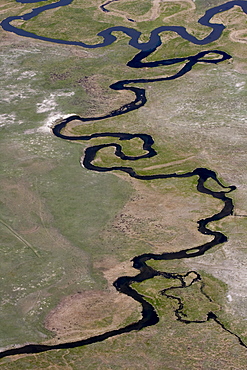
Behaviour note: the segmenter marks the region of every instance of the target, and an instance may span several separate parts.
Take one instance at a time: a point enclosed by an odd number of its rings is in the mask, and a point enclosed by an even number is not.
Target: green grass
[[[76,248],[81,248],[87,256],[86,260],[85,281],[89,278],[89,283],[82,282],[87,290],[89,286],[96,287],[96,282],[103,287],[105,283],[101,276],[93,269],[90,259],[97,260],[114,252],[119,260],[124,261],[131,259],[134,255],[149,251],[150,246],[137,239],[130,240],[118,233],[111,232],[98,239],[99,233],[106,227],[110,227],[113,217],[121,208],[131,192],[131,187],[113,175],[91,173],[80,168],[79,160],[85,146],[91,143],[81,145],[67,142],[42,134],[23,134],[25,130],[39,128],[49,113],[36,113],[36,103],[41,103],[44,98],[55,92],[76,92],[71,97],[58,97],[56,111],[89,115],[96,114],[98,106],[106,112],[112,109],[108,102],[119,94],[105,89],[118,76],[117,67],[112,68],[110,77],[110,61],[107,57],[113,50],[115,46],[110,47],[104,58],[105,66],[97,81],[99,92],[102,85],[108,100],[102,103],[100,97],[94,95],[94,85],[88,90],[76,83],[82,76],[89,75],[98,70],[100,62],[96,58],[98,52],[94,51],[89,60],[69,57],[64,49],[57,55],[48,48],[49,57],[44,54],[40,43],[39,52],[25,53],[16,57],[12,56],[13,68],[17,68],[15,91],[25,89],[27,81],[34,92],[24,100],[17,96],[11,105],[5,104],[7,114],[15,112],[17,120],[14,124],[5,126],[2,136],[5,143],[3,151],[6,158],[2,163],[4,174],[10,177],[10,184],[25,179],[37,205],[39,201],[45,213],[43,230],[36,239],[31,236],[25,236],[38,250],[49,248],[38,273],[35,263],[32,274],[37,274],[37,282],[42,274],[43,265],[51,258],[57,267],[63,261],[67,266],[66,271],[70,271],[75,260],[69,258],[69,245],[66,254],[60,255],[58,242],[55,256],[49,252],[54,243],[44,238],[46,228],[52,226]],[[174,81],[172,85],[167,82],[154,84],[147,91],[148,102],[146,107],[130,114],[85,126],[86,133],[110,131],[137,132],[144,132],[153,135],[158,155],[152,159],[137,161],[134,166],[140,173],[169,173],[177,171],[190,171],[199,166],[209,166],[208,160],[195,158],[181,164],[151,171],[142,171],[143,166],[151,166],[185,158],[201,152],[205,146],[211,146],[211,137],[199,132],[195,123],[200,122],[210,133],[210,121],[218,120],[218,111],[214,110],[210,115],[197,115],[195,110],[190,109],[189,104],[199,109],[204,109],[202,103],[206,96],[209,110],[211,103],[223,112],[225,104],[234,112],[234,106],[231,102],[234,97],[245,96],[243,91],[235,95],[232,82],[242,80],[234,73],[229,81],[224,76],[229,76],[226,63],[221,78],[217,77],[221,67],[214,72],[207,66],[196,66],[196,70],[179,81]],[[6,208],[4,221],[8,222],[19,232],[21,226],[27,228],[41,224],[38,208],[26,208],[23,218],[15,209]],[[196,178],[186,180],[158,181],[146,185],[162,192],[182,193],[184,197],[195,191]],[[140,155],[140,146],[136,147],[136,140],[122,142],[127,153]],[[19,75],[31,67],[37,72],[36,76],[31,80],[17,80]],[[125,50],[119,44],[119,51],[116,55],[116,61],[119,69]],[[21,195],[12,191],[5,194],[12,204]],[[64,80],[55,80],[50,77],[58,71],[62,75],[66,76]],[[121,99],[128,101],[130,97],[119,97],[112,102],[117,108],[121,103]],[[114,157],[102,157],[107,165],[116,164]],[[231,95],[218,95],[218,90],[233,91]],[[224,140],[217,148],[219,153],[225,151]],[[213,168],[221,172],[220,162],[215,162]],[[133,71],[123,67],[129,77],[134,75]],[[152,111],[154,102],[158,99],[160,103],[156,105],[156,111]],[[78,259],[78,275],[83,267]],[[65,292],[61,292],[51,304],[63,296]],[[229,120],[229,110],[222,120]],[[11,235],[8,244],[10,249],[13,242]],[[6,86],[10,85],[10,79],[5,79]],[[144,71],[137,71],[140,77],[144,75]],[[184,114],[188,119],[188,123],[184,124]],[[175,110],[180,106],[184,107],[182,111]],[[194,75],[198,76],[196,85],[194,81]],[[175,91],[181,91],[181,95],[176,96]],[[67,293],[74,289],[73,283]],[[94,103],[88,106],[93,96]],[[203,77],[204,69],[207,73],[207,77]],[[147,109],[151,112],[146,119]],[[181,129],[182,135],[176,133]],[[82,104],[76,103],[79,98]],[[126,164],[133,166],[132,161]],[[18,126],[18,120],[23,122]],[[45,312],[49,310],[50,304]]]
[[[152,4],[150,0],[145,0],[140,3],[139,1],[128,1],[128,0],[123,2],[113,3],[109,6],[106,8],[111,11],[117,9],[115,10],[121,11],[127,13],[128,17],[132,17],[135,19],[136,16],[140,16],[144,15],[152,8]]]
[[[5,114],[1,134],[1,209],[1,217],[16,233],[1,224],[1,278],[3,282],[1,293],[4,303],[1,307],[2,346],[43,341],[51,336],[43,327],[45,316],[65,297],[78,291],[105,290],[107,285],[102,270],[95,269],[95,264],[114,257],[118,266],[139,254],[151,252],[149,230],[145,220],[133,225],[135,234],[132,238],[113,227],[114,217],[122,212],[130,197],[138,194],[129,182],[112,174],[94,173],[81,168],[79,162],[84,149],[90,142],[79,144],[67,142],[36,130],[45,123],[49,116],[73,113],[88,117],[106,113],[134,99],[134,94],[111,91],[107,86],[120,79],[152,77],[172,74],[177,69],[160,67],[149,70],[132,70],[125,65],[137,52],[127,45],[128,38],[121,34],[120,40],[107,48],[92,50],[61,46],[18,38],[9,46],[5,44],[1,58],[4,68],[2,97],[12,98],[1,103],[1,114]],[[239,188],[233,195],[237,213],[244,214],[247,208],[245,187],[246,145],[243,133],[243,125],[246,109],[246,91],[241,84],[246,82],[246,76],[237,68],[247,55],[245,45],[228,41],[229,31],[236,26],[230,25],[219,41],[213,43],[209,48],[225,50],[234,56],[234,61],[221,63],[217,66],[198,64],[190,73],[178,80],[159,83],[136,85],[145,88],[148,100],[146,106],[129,114],[97,122],[76,129],[76,133],[115,132],[147,133],[153,136],[158,154],[155,158],[135,162],[134,166],[141,174],[166,172],[190,171],[197,167],[207,167],[216,171],[225,184],[236,184]],[[227,367],[245,369],[246,354],[233,337],[224,332],[212,322],[201,325],[181,325],[174,318],[172,302],[157,294],[165,282],[154,279],[135,287],[149,296],[162,317],[158,325],[139,332],[127,334],[87,347],[65,351],[57,351],[13,360],[7,359],[0,365],[4,370],[53,367],[78,369],[82,366],[87,369],[135,369],[140,368],[171,369],[192,368],[219,369]],[[116,24],[130,25],[121,18],[111,17],[101,12],[87,2],[76,2],[73,7],[56,10],[53,14],[47,13],[26,24],[26,29],[45,35],[97,42],[95,35],[100,30]],[[183,236],[189,225],[202,217],[207,217],[221,209],[222,203],[195,192],[196,178],[163,181],[159,180],[143,185],[145,189],[153,194],[161,194],[168,199],[182,199],[190,204],[198,201],[198,207],[168,230],[159,236],[165,251],[170,238],[168,231],[178,236],[178,247],[187,242]],[[209,226],[218,228],[229,236],[229,243],[210,252],[204,270],[208,270],[212,264],[211,258],[229,263],[245,262],[246,219],[232,217]],[[219,316],[229,328],[244,336],[243,314],[244,300],[235,304],[237,312],[229,311],[230,303],[226,301],[226,287],[219,279],[224,277],[222,271],[218,279],[202,271],[206,292],[221,308]],[[190,55],[206,49],[175,37],[160,48],[148,60]],[[204,318],[208,303],[196,288],[178,292],[186,303],[186,312],[193,318]],[[188,271],[191,267],[176,261],[156,262],[150,260],[150,265],[169,271]],[[141,154],[141,149],[138,140],[122,142],[127,154]],[[161,18],[150,23],[143,22],[137,26],[148,37],[150,29],[162,25]],[[53,93],[55,106],[42,113],[37,112],[38,105],[46,99],[51,100]],[[190,158],[187,162],[149,171],[142,168]],[[29,4],[21,6],[16,13],[13,1],[12,6],[4,15],[22,14],[34,6]],[[190,30],[201,36],[208,33],[196,24],[198,13]],[[120,164],[112,157],[102,153],[100,157],[106,165]],[[184,19],[180,14],[176,20],[176,24],[188,26],[192,16]],[[223,253],[225,249],[235,252],[230,259]],[[31,78],[22,74],[28,70],[37,73]],[[184,213],[176,210],[173,215],[176,220]],[[20,234],[28,243],[23,242],[15,236]],[[28,245],[38,250],[39,258]],[[64,22],[69,13],[72,22]],[[109,141],[97,139],[92,144]],[[156,214],[150,214],[151,221],[156,219]],[[136,317],[134,312],[126,324]],[[168,24],[175,24],[174,16]],[[61,93],[74,93],[68,97]],[[157,253],[155,241],[153,251]],[[2,30],[1,37],[6,37]]]
[[[64,54],[53,52],[49,58],[39,49],[33,50],[24,45],[11,54],[11,64],[6,65],[6,72],[12,71],[4,76],[4,96],[11,97],[11,106],[8,101],[1,106],[7,120],[9,114],[14,115],[13,122],[5,125],[1,133],[1,149],[4,159],[1,163],[1,181],[2,187],[1,198],[2,220],[18,234],[25,239],[26,243],[21,241],[5,226],[1,223],[2,246],[2,264],[1,275],[4,282],[1,293],[4,303],[1,314],[1,323],[4,333],[1,339],[1,347],[13,343],[38,342],[50,334],[43,328],[43,322],[46,315],[62,298],[78,289],[104,289],[106,285],[103,275],[93,268],[93,262],[111,251],[107,248],[104,252],[102,241],[98,237],[105,225],[109,223],[131,193],[131,187],[114,176],[99,175],[84,171],[80,168],[79,159],[83,152],[83,148],[55,138],[49,134],[35,131],[38,127],[42,126],[50,113],[64,112],[67,96],[55,98],[57,106],[43,113],[37,113],[37,105],[52,94],[68,92],[72,82],[81,76],[81,70],[68,81],[63,81],[63,85],[49,79],[50,73],[57,71],[63,60],[65,65],[71,63],[71,59]],[[33,78],[27,77],[18,79],[26,70],[36,72]],[[39,258],[28,245],[38,252]],[[10,84],[15,77],[15,86]],[[79,86],[80,93],[84,90]],[[1,59],[5,62],[5,56]]]
[[[219,309],[219,305],[214,302],[210,302],[200,291],[201,284],[202,283],[198,282],[187,288],[178,288],[174,290],[167,291],[167,294],[181,299],[184,306],[182,312],[185,319],[191,321],[200,320],[204,321],[207,317],[207,313],[211,311],[218,313]],[[178,282],[170,281],[160,277],[138,284],[133,284],[133,287],[139,292],[145,296],[150,303],[152,303],[157,310],[160,317],[162,321],[165,314],[165,312],[169,310],[171,312],[178,308],[178,304],[177,300],[168,298],[160,294],[160,290],[161,291],[170,287],[171,286],[179,286]]]
[[[190,6],[187,6],[190,4],[183,2],[185,3],[179,3],[174,2],[176,3],[165,3],[161,4],[161,9],[162,15],[164,14],[165,17],[169,17],[170,16],[175,15],[177,16],[179,12],[186,9],[190,9]],[[162,7],[162,4],[164,6]]]

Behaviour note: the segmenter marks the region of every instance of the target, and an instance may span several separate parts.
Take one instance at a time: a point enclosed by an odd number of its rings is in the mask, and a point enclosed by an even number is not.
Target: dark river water
[[[213,16],[222,12],[229,10],[235,6],[240,6],[245,13],[247,13],[247,2],[243,0],[234,1],[230,1],[226,3],[208,10],[206,12],[198,21],[198,23],[211,29],[210,34],[203,39],[199,39],[188,33],[185,27],[179,26],[161,26],[151,31],[149,41],[145,43],[139,42],[139,40],[141,33],[133,28],[118,26],[110,27],[98,33],[97,35],[103,38],[103,42],[93,45],[82,42],[62,40],[40,36],[11,25],[12,20],[22,20],[27,21],[47,10],[54,9],[71,4],[74,0],[60,0],[60,1],[33,9],[32,11],[21,16],[14,16],[8,17],[1,22],[1,25],[4,30],[15,33],[21,36],[62,44],[75,45],[85,48],[97,48],[111,45],[117,38],[111,32],[118,31],[122,32],[130,37],[129,45],[140,50],[147,51],[156,48],[161,45],[160,33],[168,31],[171,31],[176,33],[184,39],[192,43],[199,45],[206,45],[218,39],[221,35],[225,27],[223,24],[210,23]],[[21,3],[36,3],[36,0],[17,0]]]
[[[232,214],[234,206],[232,200],[227,194],[235,190],[235,186],[224,186],[219,180],[215,172],[206,168],[197,168],[190,172],[178,173],[166,173],[143,175],[139,174],[130,166],[120,166],[106,167],[94,165],[94,159],[100,150],[107,147],[114,147],[116,156],[122,160],[134,161],[155,156],[157,152],[153,149],[154,140],[149,134],[141,133],[107,132],[81,136],[70,136],[63,134],[63,129],[71,122],[75,120],[85,122],[101,120],[128,113],[142,107],[147,100],[144,88],[128,86],[139,83],[149,83],[159,81],[166,81],[176,79],[191,71],[194,65],[198,63],[217,64],[232,57],[225,52],[218,50],[207,50],[188,57],[167,59],[153,62],[143,62],[143,59],[155,51],[157,47],[161,45],[160,32],[174,31],[183,38],[195,44],[204,45],[212,42],[219,38],[225,25],[210,23],[211,19],[214,15],[228,10],[237,5],[241,7],[243,11],[247,14],[247,1],[232,1],[210,9],[199,19],[199,23],[212,29],[208,36],[200,40],[189,34],[184,27],[176,26],[162,26],[155,29],[151,32],[149,41],[145,43],[139,42],[140,32],[134,29],[120,26],[111,27],[97,34],[103,38],[103,42],[95,45],[89,45],[82,42],[65,41],[39,36],[23,30],[11,25],[12,20],[28,20],[47,10],[69,5],[73,0],[61,0],[55,3],[45,5],[34,9],[29,13],[19,16],[7,17],[1,24],[4,30],[26,37],[57,43],[81,46],[85,48],[96,48],[111,45],[117,38],[112,35],[112,31],[121,31],[130,37],[129,45],[141,50],[127,65],[133,68],[150,68],[181,63],[181,69],[172,76],[159,78],[122,80],[109,86],[114,90],[131,90],[134,94],[136,99],[102,116],[90,117],[82,117],[78,115],[70,116],[53,127],[53,134],[61,139],[70,140],[82,140],[89,141],[94,138],[110,137],[118,140],[118,143],[102,144],[89,147],[85,150],[82,165],[88,170],[100,172],[122,171],[130,176],[141,181],[153,181],[157,179],[186,178],[195,176],[197,180],[196,188],[198,192],[208,195],[222,202],[222,207],[218,213],[197,222],[199,232],[212,237],[211,241],[195,247],[174,252],[165,252],[160,254],[148,253],[133,257],[133,268],[138,270],[137,276],[127,276],[119,277],[113,284],[118,291],[129,296],[141,304],[142,308],[142,314],[140,320],[124,327],[82,340],[54,345],[46,345],[30,344],[17,348],[13,348],[0,353],[0,357],[26,353],[37,353],[57,349],[72,348],[99,342],[111,337],[156,324],[159,320],[156,310],[144,297],[131,287],[133,283],[147,280],[157,276],[180,282],[180,285],[165,289],[160,293],[177,301],[177,307],[174,311],[177,320],[186,323],[194,322],[201,323],[213,320],[225,330],[236,337],[240,345],[247,347],[239,336],[232,332],[223,325],[214,312],[208,312],[205,321],[191,321],[186,318],[183,312],[183,303],[181,299],[170,293],[177,288],[185,288],[202,279],[197,271],[190,271],[183,274],[163,272],[154,269],[146,263],[150,260],[176,260],[192,258],[203,255],[207,251],[217,245],[227,241],[227,237],[221,232],[213,231],[208,228],[209,223],[220,220]],[[119,141],[131,140],[138,137],[143,143],[142,147],[145,154],[138,156],[129,156],[124,153]],[[211,179],[221,187],[221,191],[214,191],[206,187],[205,183],[207,179]],[[189,285],[185,280],[192,272],[194,277]],[[35,3],[35,0],[16,0],[22,3]],[[113,1],[109,1],[101,6],[102,11],[107,11],[105,6]],[[207,298],[206,294],[201,291]]]

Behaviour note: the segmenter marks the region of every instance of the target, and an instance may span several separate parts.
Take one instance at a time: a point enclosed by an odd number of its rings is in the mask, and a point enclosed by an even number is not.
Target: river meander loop
[[[142,314],[140,320],[122,328],[114,330],[82,340],[51,345],[28,344],[24,346],[0,352],[0,358],[19,354],[38,353],[58,349],[68,349],[99,342],[111,337],[136,330],[156,324],[159,320],[156,310],[142,295],[132,288],[131,284],[145,281],[158,276],[180,282],[179,286],[173,286],[168,289],[164,289],[161,293],[168,298],[173,299],[177,302],[177,309],[173,310],[178,321],[187,324],[192,322],[201,323],[213,320],[225,330],[236,337],[240,345],[247,347],[239,336],[227,329],[220,321],[215,313],[210,311],[204,321],[191,321],[185,318],[183,311],[183,301],[172,293],[176,288],[185,288],[201,280],[201,276],[195,271],[190,271],[184,274],[173,273],[155,270],[146,263],[150,260],[176,260],[192,258],[202,255],[210,249],[227,241],[227,237],[219,231],[213,231],[207,226],[212,222],[220,220],[232,214],[234,206],[232,200],[227,194],[235,190],[235,186],[224,186],[219,180],[215,172],[206,168],[197,168],[190,172],[178,173],[164,173],[149,175],[142,175],[135,171],[133,167],[127,166],[118,166],[106,167],[94,165],[94,160],[98,152],[107,147],[114,147],[116,156],[122,160],[134,161],[154,156],[158,154],[153,148],[154,140],[150,135],[143,133],[133,133],[115,132],[95,133],[91,135],[67,136],[63,132],[67,125],[74,120],[80,120],[82,124],[91,121],[97,121],[128,113],[143,106],[147,100],[144,88],[129,86],[134,84],[167,81],[179,78],[190,71],[198,63],[217,64],[232,57],[228,54],[219,50],[207,50],[188,57],[162,60],[154,62],[143,62],[143,60],[161,45],[160,33],[167,31],[175,32],[186,40],[199,45],[205,45],[219,38],[225,25],[210,22],[211,18],[216,14],[226,11],[237,5],[241,7],[243,11],[247,14],[247,1],[231,1],[206,11],[205,15],[199,19],[199,23],[212,29],[211,33],[201,41],[189,34],[184,27],[176,26],[162,26],[152,30],[148,43],[139,43],[141,33],[132,28],[118,26],[109,28],[98,33],[103,39],[102,43],[91,45],[79,42],[60,40],[39,36],[11,25],[12,20],[28,20],[47,10],[71,4],[72,0],[61,0],[55,3],[45,5],[34,9],[29,13],[19,16],[9,17],[3,20],[1,24],[4,30],[23,36],[50,42],[80,46],[86,48],[95,48],[107,46],[115,41],[116,37],[112,35],[112,31],[121,31],[130,37],[129,45],[141,50],[128,64],[129,67],[136,68],[164,66],[183,63],[181,69],[175,74],[171,76],[158,78],[123,80],[114,83],[109,87],[114,90],[131,90],[135,95],[135,100],[119,108],[104,115],[95,117],[82,117],[78,115],[70,116],[53,127],[53,134],[61,139],[70,141],[81,140],[89,141],[97,137],[107,137],[116,138],[123,141],[138,138],[142,140],[145,154],[138,156],[129,156],[124,153],[120,144],[115,142],[91,146],[86,149],[81,164],[87,169],[92,171],[103,172],[121,171],[132,177],[141,181],[154,181],[158,179],[163,179],[197,177],[197,191],[222,201],[222,208],[218,213],[198,221],[198,231],[203,234],[211,236],[211,241],[198,246],[176,252],[164,252],[160,254],[148,253],[133,257],[133,266],[138,272],[136,276],[127,276],[119,277],[114,283],[115,288],[120,292],[127,295],[138,302],[142,308]],[[222,191],[214,191],[206,187],[205,183],[207,179],[211,179],[221,187]],[[186,284],[186,279],[192,273],[194,277],[190,284]],[[37,0],[17,0],[22,3],[35,3]],[[201,287],[201,293],[209,299]],[[211,58],[212,54],[219,58]]]
[[[111,33],[118,31],[122,32],[130,37],[129,45],[140,50],[145,51],[153,50],[162,44],[160,36],[161,32],[175,32],[185,40],[197,45],[206,45],[218,39],[221,35],[225,27],[223,24],[211,23],[211,19],[217,14],[230,10],[235,6],[241,7],[242,11],[247,14],[247,2],[244,0],[234,0],[208,10],[205,13],[198,21],[199,24],[208,27],[212,30],[208,36],[201,40],[188,33],[185,27],[179,26],[161,26],[151,31],[149,41],[145,43],[139,42],[141,32],[129,27],[119,26],[110,27],[99,32],[97,36],[102,37],[103,41],[97,44],[87,44],[83,42],[63,40],[41,36],[14,26],[10,23],[15,20],[20,20],[27,21],[48,10],[70,5],[74,0],[60,0],[60,1],[35,8],[30,12],[20,16],[12,16],[8,17],[1,22],[1,26],[5,31],[12,32],[18,35],[22,36],[54,43],[79,46],[86,48],[97,48],[111,45],[118,38]],[[17,0],[21,3],[36,3],[38,0]]]

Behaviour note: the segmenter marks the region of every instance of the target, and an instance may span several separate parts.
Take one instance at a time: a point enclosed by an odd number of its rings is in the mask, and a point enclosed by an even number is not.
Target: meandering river
[[[135,161],[157,155],[153,147],[154,140],[151,136],[144,133],[104,132],[85,136],[68,136],[63,133],[63,129],[74,120],[84,122],[101,120],[128,113],[134,110],[139,109],[145,104],[147,100],[144,88],[129,86],[140,83],[149,83],[159,81],[166,81],[176,79],[191,71],[194,65],[198,63],[217,64],[232,57],[225,52],[218,50],[207,50],[188,57],[168,59],[152,62],[143,62],[143,59],[155,51],[157,47],[161,45],[160,33],[167,31],[172,31],[194,44],[205,45],[219,38],[225,25],[210,22],[211,18],[216,14],[226,11],[238,4],[247,15],[247,1],[231,1],[207,11],[204,16],[199,19],[199,23],[212,29],[209,35],[201,40],[189,34],[184,27],[176,26],[162,26],[155,29],[151,32],[149,41],[145,43],[139,42],[141,33],[132,28],[118,26],[109,28],[97,34],[104,38],[102,43],[91,45],[80,42],[60,40],[36,35],[11,25],[12,20],[28,20],[47,10],[71,4],[73,0],[61,0],[55,3],[45,5],[34,9],[29,13],[19,16],[8,17],[0,23],[4,30],[26,37],[52,42],[80,46],[86,48],[95,48],[108,46],[115,41],[116,37],[112,35],[112,31],[121,31],[130,37],[129,44],[141,51],[126,65],[130,67],[137,68],[162,66],[183,63],[182,67],[176,74],[163,78],[121,80],[109,86],[114,90],[131,90],[134,94],[136,99],[104,115],[93,117],[82,117],[74,114],[53,127],[53,134],[61,139],[70,140],[84,140],[89,141],[94,138],[101,137],[112,137],[113,143],[91,146],[86,149],[81,164],[88,170],[100,172],[122,171],[130,176],[141,181],[147,181],[159,179],[184,178],[195,176],[197,180],[197,191],[222,201],[222,209],[217,213],[209,217],[198,221],[198,231],[203,234],[212,236],[211,241],[195,247],[174,252],[165,252],[160,254],[148,253],[133,257],[133,268],[138,270],[137,276],[127,276],[119,277],[113,284],[118,291],[129,296],[141,304],[142,308],[142,316],[140,320],[122,328],[110,331],[87,339],[53,345],[46,345],[30,344],[17,348],[10,349],[0,353],[0,358],[17,354],[43,352],[56,349],[72,348],[99,342],[111,337],[156,324],[159,320],[156,310],[142,295],[132,288],[132,284],[136,282],[142,282],[157,276],[176,281],[175,285],[162,291],[163,295],[177,301],[177,309],[173,312],[178,320],[185,323],[195,322],[200,323],[213,320],[224,329],[236,337],[240,345],[247,347],[240,337],[226,328],[220,321],[216,314],[210,311],[204,321],[189,321],[183,313],[183,303],[181,299],[171,294],[174,289],[187,287],[202,279],[197,271],[190,271],[184,274],[162,272],[154,269],[146,263],[150,260],[177,260],[191,258],[202,255],[207,251],[217,245],[227,241],[227,237],[221,232],[213,231],[208,227],[209,223],[220,220],[232,214],[234,206],[232,200],[227,194],[235,190],[235,186],[224,186],[219,180],[215,172],[205,168],[197,168],[190,172],[178,173],[164,173],[149,175],[138,174],[132,167],[122,166],[103,167],[94,164],[94,159],[99,151],[107,147],[114,147],[116,156],[122,160]],[[130,140],[136,138],[142,139],[145,154],[138,156],[129,156],[124,153],[120,144],[114,142],[114,138],[122,140]],[[205,183],[209,178],[221,187],[221,191],[214,191],[206,187]],[[34,3],[39,0],[16,0],[22,3]],[[193,278],[188,285],[186,278],[193,273]],[[104,6],[112,2],[108,1]],[[178,286],[177,281],[181,282]]]
[[[221,35],[225,27],[223,24],[210,23],[213,16],[215,15],[229,10],[235,6],[239,6],[247,15],[247,2],[244,0],[234,0],[208,10],[205,13],[198,21],[199,24],[211,28],[212,30],[208,36],[201,40],[190,34],[188,32],[185,27],[179,26],[162,26],[151,30],[149,42],[139,42],[139,40],[141,33],[133,28],[118,26],[108,28],[96,34],[104,39],[102,42],[97,44],[92,45],[81,42],[63,40],[40,36],[11,25],[11,22],[15,20],[22,20],[27,21],[48,10],[57,8],[71,4],[74,0],[60,0],[60,1],[33,9],[32,11],[21,16],[14,16],[8,17],[1,22],[2,28],[7,31],[12,32],[18,35],[55,43],[80,46],[84,48],[97,48],[111,45],[117,38],[111,32],[118,31],[122,32],[130,37],[129,45],[140,50],[146,51],[155,49],[162,44],[160,36],[160,33],[170,31],[175,32],[184,39],[192,43],[199,45],[205,45],[218,39]],[[35,3],[39,0],[16,0],[21,3]]]

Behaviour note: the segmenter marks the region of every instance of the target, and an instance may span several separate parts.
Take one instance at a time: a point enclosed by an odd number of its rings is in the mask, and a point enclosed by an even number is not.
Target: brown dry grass
[[[121,211],[115,218],[113,223],[109,229],[114,229],[125,237],[141,241],[153,252],[158,253],[176,251],[187,248],[191,248],[211,240],[211,237],[200,234],[197,229],[197,221],[207,215],[207,210],[200,211],[202,201],[208,210],[208,216],[212,212],[212,208],[216,210],[215,206],[220,205],[219,202],[199,194],[192,194],[185,197],[180,195],[175,191],[165,193],[160,191],[153,181],[153,186],[150,187],[143,183],[141,183],[136,180],[130,180],[136,191],[136,195],[129,200]],[[181,216],[181,209],[183,209],[183,213]]]
[[[45,321],[45,326],[47,329],[56,333],[56,337],[48,343],[64,342],[71,340],[79,340],[104,333],[111,330],[116,329],[126,324],[126,320],[134,313],[137,318],[140,310],[139,305],[132,299],[119,293],[116,290],[110,289],[107,291],[91,291],[79,292],[70,296],[65,297],[55,309],[50,312]]]

